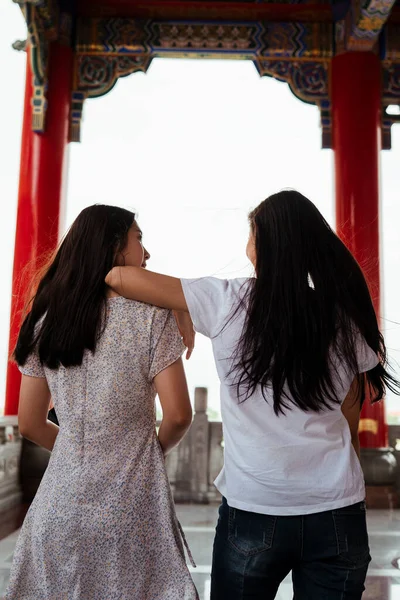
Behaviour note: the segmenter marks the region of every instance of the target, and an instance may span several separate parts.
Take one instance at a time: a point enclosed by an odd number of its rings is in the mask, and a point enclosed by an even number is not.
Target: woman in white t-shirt
[[[250,213],[250,235],[246,253],[255,268],[255,278],[226,280],[211,278],[182,280],[128,267],[112,269],[106,282],[122,296],[189,313],[196,330],[212,340],[215,361],[221,384],[221,409],[225,444],[224,466],[215,483],[223,498],[215,537],[212,572],[212,600],[274,599],[282,579],[292,570],[295,600],[357,600],[361,598],[370,557],[366,525],[364,479],[359,460],[358,424],[361,407],[366,395],[374,402],[382,399],[386,386],[397,392],[399,383],[386,371],[386,351],[366,282],[359,265],[311,202],[296,191],[284,191],[268,198]]]

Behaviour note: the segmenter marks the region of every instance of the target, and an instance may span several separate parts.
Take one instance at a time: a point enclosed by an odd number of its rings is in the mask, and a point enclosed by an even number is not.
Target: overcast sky
[[[286,187],[296,188],[315,202],[329,222],[334,225],[333,153],[322,149],[318,109],[301,102],[292,95],[287,85],[268,78],[260,78],[250,61],[233,61],[158,59],[153,61],[147,74],[138,73],[119,81],[113,91],[103,98],[88,101],[85,105],[81,144],[71,144],[69,151],[69,173],[64,228],[70,225],[81,209],[93,203],[114,204],[135,210],[151,257],[149,269],[184,277],[211,275],[231,277],[249,275],[250,269],[245,254],[248,211],[268,195]],[[2,297],[0,304],[0,395],[4,397],[12,266],[24,87],[25,55],[12,50],[11,43],[27,36],[19,7],[9,0],[0,3],[0,62],[2,74],[2,88],[0,96],[0,185],[2,208],[0,223],[0,248],[4,257]],[[400,157],[400,125],[393,130],[393,151],[382,153],[382,237],[384,288],[384,331],[391,358],[399,374],[400,352],[400,218],[399,187]],[[197,350],[186,368],[190,386],[207,386],[210,391],[210,405],[217,411],[219,386],[208,340],[198,336]],[[399,400],[389,397],[387,403],[389,412],[400,412]]]

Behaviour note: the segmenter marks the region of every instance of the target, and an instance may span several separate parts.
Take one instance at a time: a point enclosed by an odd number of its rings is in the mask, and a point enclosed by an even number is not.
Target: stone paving
[[[400,510],[393,511],[371,510],[368,515],[370,542],[372,560],[363,600],[400,600]],[[198,568],[193,570],[193,577],[200,594],[201,600],[209,600],[211,550],[217,514],[217,506],[178,505],[178,514]],[[276,600],[292,600],[293,596],[290,575],[281,585]]]
[[[392,511],[373,510],[368,513],[371,553],[373,558],[369,571],[369,575],[363,600],[400,600],[400,510]],[[197,565],[197,569],[191,569],[194,580],[199,592],[201,600],[209,600],[210,586],[210,573],[211,551],[217,512],[217,506],[187,505],[178,505],[178,514]],[[8,580],[13,551],[18,534],[15,532],[0,542],[0,595],[4,592]],[[280,587],[276,600],[292,600],[292,590],[289,576]]]

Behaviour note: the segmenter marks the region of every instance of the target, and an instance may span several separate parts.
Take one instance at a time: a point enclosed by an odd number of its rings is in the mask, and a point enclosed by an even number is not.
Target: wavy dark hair
[[[97,341],[102,331],[106,301],[106,290],[105,277],[114,264],[116,256],[126,245],[128,232],[135,221],[135,214],[122,208],[104,205],[93,205],[83,210],[76,219],[60,245],[39,283],[36,293],[31,301],[31,307],[22,324],[13,357],[20,366],[24,365],[29,355],[37,348],[41,363],[54,370],[61,365],[66,367],[81,365],[85,349],[95,352]],[[36,326],[41,320],[40,327]]]
[[[359,396],[363,403],[367,386],[372,403],[382,399],[386,387],[399,394],[399,383],[387,370],[386,348],[378,324],[370,293],[361,268],[351,253],[337,236],[312,202],[296,191],[282,191],[266,199],[249,215],[250,225],[255,239],[256,257],[256,275],[241,301],[238,310],[245,306],[247,315],[241,336],[234,355],[234,380],[240,401],[247,400],[260,384],[265,400],[267,388],[272,386],[274,411],[278,416],[294,405],[305,411],[320,411],[331,408],[339,402],[333,382],[334,365],[331,359],[332,355],[339,355],[349,371],[359,378]],[[379,364],[363,376],[358,375],[356,344],[360,333],[379,358]]]

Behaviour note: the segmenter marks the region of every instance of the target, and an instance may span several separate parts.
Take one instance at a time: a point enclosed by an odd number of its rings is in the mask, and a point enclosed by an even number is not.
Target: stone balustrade
[[[189,502],[206,504],[210,502],[219,501],[220,497],[213,484],[223,464],[223,446],[222,423],[218,421],[209,421],[207,414],[207,388],[195,388],[193,423],[189,431],[178,447],[171,452],[166,461],[168,474],[176,502]],[[1,417],[0,422],[0,513],[21,501],[21,480],[23,484],[24,497],[27,501],[32,498],[46,467],[50,454],[46,451],[28,442],[24,442],[24,455],[21,461],[22,439],[18,433],[17,417]],[[394,448],[400,465],[400,425],[389,426],[390,445]],[[396,480],[397,491],[400,496],[400,472],[398,472]],[[23,467],[21,472],[21,462]]]
[[[209,421],[207,415],[207,388],[196,388],[194,402],[194,416],[192,425],[189,431],[178,447],[169,454],[166,461],[168,474],[176,502],[183,502],[207,503],[211,501],[217,501],[220,497],[213,484],[214,479],[218,475],[223,463],[223,450],[222,423],[218,421]]]

